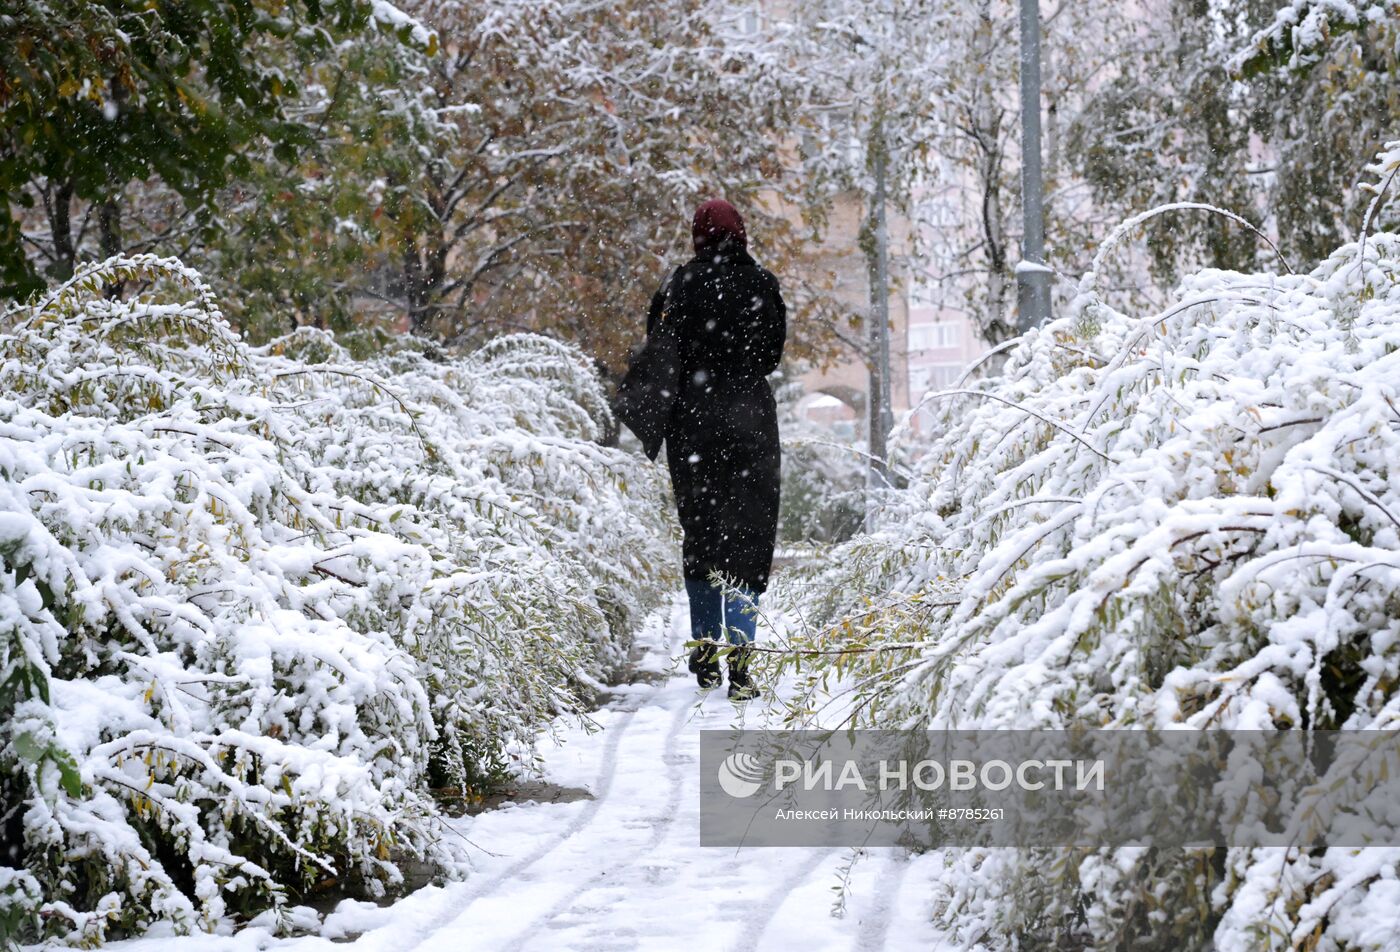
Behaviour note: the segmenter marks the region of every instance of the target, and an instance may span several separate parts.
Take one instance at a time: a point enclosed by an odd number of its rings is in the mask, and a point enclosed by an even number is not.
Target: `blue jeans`
[[[692,640],[705,639],[719,641],[727,640],[734,645],[752,644],[755,638],[758,596],[747,589],[741,587],[727,598],[723,589],[703,580],[685,579],[685,585],[689,603]]]

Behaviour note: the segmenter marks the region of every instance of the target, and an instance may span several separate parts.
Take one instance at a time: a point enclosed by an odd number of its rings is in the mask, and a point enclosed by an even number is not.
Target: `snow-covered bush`
[[[134,257],[87,268],[40,300],[6,314],[0,349],[0,814],[7,851],[0,859],[0,927],[84,943],[162,923],[179,931],[215,927],[330,883],[373,894],[400,880],[396,860],[422,858],[448,871],[461,868],[460,846],[442,833],[433,787],[471,788],[523,757],[552,715],[580,710],[579,692],[621,661],[631,632],[667,587],[672,544],[653,471],[593,442],[609,421],[600,382],[577,350],[540,337],[506,337],[463,359],[434,362],[408,348],[365,363],[350,360],[328,336],[307,330],[254,351],[233,335],[201,278],[175,261]],[[117,283],[149,289],[126,300],[103,292]]]
[[[800,383],[795,382],[781,386],[777,391],[782,439],[782,482],[779,538],[782,543],[829,543],[846,541],[862,526],[865,509],[867,465],[863,446],[838,437],[828,429],[808,420],[797,411],[804,392]]]
[[[859,723],[944,728],[1178,727],[1395,729],[1400,726],[1400,235],[1364,234],[1306,274],[1202,272],[1184,281],[1176,301],[1159,313],[1129,316],[1109,307],[1089,272],[1069,313],[1022,338],[1000,377],[935,397],[935,439],[910,487],[886,511],[883,532],[857,538],[783,593],[812,625],[805,644],[858,650],[819,658],[813,676],[846,675],[854,717]],[[1393,948],[1400,849],[1146,850],[947,850],[940,914],[951,931],[978,948],[1159,948],[1213,947],[1221,950]],[[1399,143],[1371,170],[1385,183],[1400,165]],[[1098,262],[1144,215],[1102,247]]]

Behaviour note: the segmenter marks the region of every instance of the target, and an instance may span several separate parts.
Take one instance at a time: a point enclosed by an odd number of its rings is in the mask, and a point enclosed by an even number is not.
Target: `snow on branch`
[[[1272,23],[1253,35],[1246,47],[1234,55],[1229,64],[1230,72],[1240,76],[1250,76],[1272,69],[1285,68],[1302,72],[1320,61],[1332,37],[1338,34],[1361,29],[1369,24],[1400,15],[1400,2],[1396,0],[1373,0],[1366,2],[1351,0],[1290,0],[1275,13]]]

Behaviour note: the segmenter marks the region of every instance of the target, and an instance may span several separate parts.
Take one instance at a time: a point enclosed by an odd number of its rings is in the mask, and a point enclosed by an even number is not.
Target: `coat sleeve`
[[[667,288],[678,279],[681,269],[677,268],[662,284],[653,295],[648,311],[646,326],[646,331],[648,338],[652,335],[654,328],[662,313],[665,303]]]
[[[666,285],[664,282],[654,294],[651,300],[646,321],[646,335],[650,337],[663,309]]]
[[[755,371],[761,376],[766,376],[776,370],[781,360],[786,337],[786,309],[777,278],[770,273],[764,271],[766,290],[764,306],[756,328],[756,338],[754,342]]]

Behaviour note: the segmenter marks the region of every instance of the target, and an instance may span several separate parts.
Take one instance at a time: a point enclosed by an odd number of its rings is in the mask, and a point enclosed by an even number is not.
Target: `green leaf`
[[[26,732],[17,736],[13,742],[17,754],[22,761],[31,764],[37,764],[43,755],[45,748],[32,734]]]
[[[72,756],[65,751],[50,747],[50,758],[59,769],[61,786],[70,797],[78,800],[82,795],[82,785],[81,776],[75,761]]]

